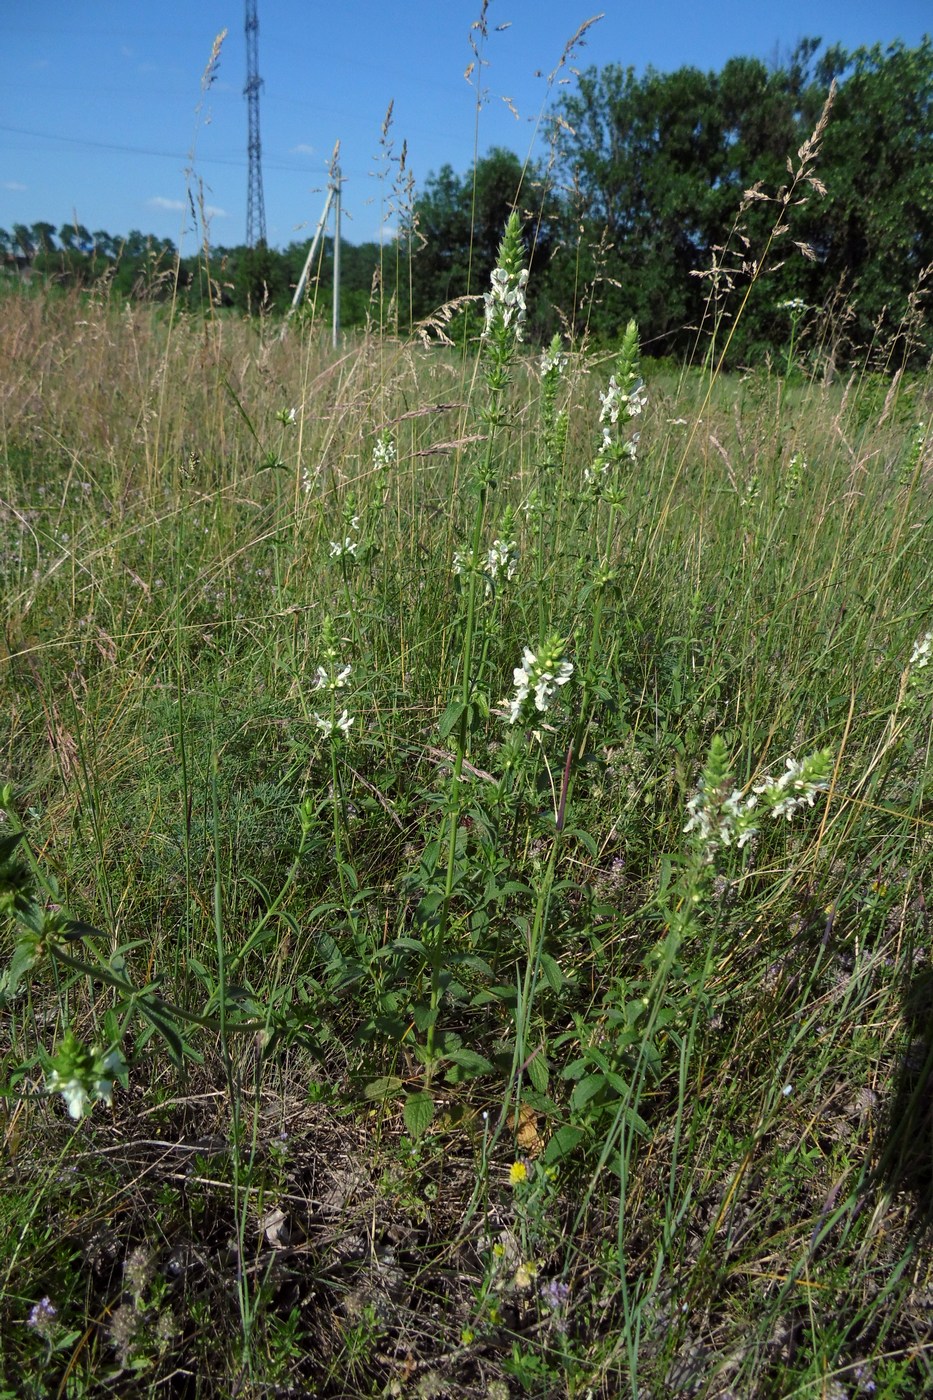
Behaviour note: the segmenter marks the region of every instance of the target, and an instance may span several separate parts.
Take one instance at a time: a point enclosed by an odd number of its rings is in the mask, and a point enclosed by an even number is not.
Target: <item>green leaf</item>
[[[629,1108],[625,1108],[623,1112],[624,1117],[628,1123],[640,1136],[645,1137],[649,1136],[650,1130],[646,1121],[633,1109]]]
[[[600,1073],[592,1073],[579,1081],[575,1086],[570,1099],[570,1104],[573,1111],[577,1113],[581,1112],[591,1100],[599,1094],[605,1085],[605,1076]]]
[[[34,938],[26,938],[19,941],[14,950],[7,970],[0,978],[0,1004],[16,996],[23,978],[36,962],[37,956],[37,946]]]
[[[556,1102],[546,1094],[540,1094],[531,1087],[527,1086],[522,1090],[521,1097],[522,1104],[549,1118],[557,1116],[560,1111]]]
[[[166,1043],[170,1056],[175,1064],[180,1066],[186,1056],[200,1062],[201,1058],[186,1041],[171,1018],[171,1014],[163,1004],[151,998],[141,997],[136,999],[136,1008]]]
[[[483,976],[492,977],[493,971],[490,965],[481,957],[472,953],[453,954],[446,959],[448,966],[467,967]]]
[[[576,828],[566,832],[566,836],[576,838],[584,847],[591,856],[596,858],[598,854],[598,849],[595,840],[591,834],[581,829]]]
[[[484,892],[484,898],[488,901],[500,901],[514,894],[530,894],[530,890],[527,884],[511,879],[500,886],[495,885],[490,879]]]
[[[422,956],[427,956],[427,949],[425,944],[420,940],[407,936],[401,936],[393,941],[389,946],[392,951],[400,951],[405,950],[415,952]]]
[[[359,890],[359,880],[354,867],[349,862],[340,862],[339,867],[353,891]]]
[[[433,919],[438,909],[442,904],[444,899],[443,891],[425,893],[414,912],[414,920],[416,924],[425,924]]]
[[[434,1116],[434,1102],[433,1097],[427,1090],[409,1095],[406,1099],[403,1112],[405,1125],[412,1137],[421,1137],[429,1126]]]
[[[543,1155],[542,1160],[545,1166],[553,1165],[561,1161],[573,1152],[585,1136],[584,1129],[566,1123],[556,1131],[549,1141]]]
[[[526,1072],[531,1083],[538,1092],[543,1094],[547,1092],[549,1081],[549,1066],[543,1051],[532,1055],[526,1066]]]
[[[451,1063],[477,1074],[493,1071],[493,1065],[487,1058],[477,1052],[467,1048],[457,1048],[447,1052],[446,1057]]]
[[[419,1033],[423,1033],[437,1022],[438,1009],[424,1004],[419,1004],[412,1007],[412,1018]]]
[[[466,708],[465,703],[460,699],[449,703],[442,715],[439,724],[439,731],[441,739],[446,739],[459,722]]]
[[[557,993],[561,992],[565,984],[565,979],[559,965],[553,957],[543,952],[540,956],[540,964],[541,970],[551,990]]]
[[[382,1101],[400,1091],[403,1086],[403,1080],[396,1076],[386,1076],[372,1081],[366,1084],[363,1091],[365,1097],[370,1100]]]
[[[0,838],[0,866],[5,865],[10,859],[16,847],[23,838],[25,832],[19,831]]]
[[[647,1006],[645,1002],[641,997],[627,1002],[625,1009],[625,1022],[628,1027],[634,1027],[639,1019],[644,1015],[647,1010]]]

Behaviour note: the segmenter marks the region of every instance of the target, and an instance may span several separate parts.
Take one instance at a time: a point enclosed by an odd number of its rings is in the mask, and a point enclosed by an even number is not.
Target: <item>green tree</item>
[[[840,87],[824,143],[823,177],[828,191],[807,232],[825,271],[824,289],[827,293],[835,280],[844,279],[856,314],[853,332],[860,342],[868,345],[880,326],[882,343],[887,341],[896,358],[902,360],[915,346],[915,334],[899,328],[911,318],[910,299],[922,286],[924,272],[933,262],[933,44],[928,37],[913,50],[898,42],[884,50],[879,46],[861,48],[849,56],[850,69]]]
[[[55,251],[55,227],[50,223],[43,221],[32,223],[30,231],[33,244],[38,252],[47,254]]]
[[[428,178],[423,194],[414,201],[411,217],[402,232],[402,248],[410,258],[413,317],[417,318],[458,297],[483,292],[496,261],[505,225],[513,208],[526,215],[530,233],[528,253],[533,275],[535,266],[544,267],[552,246],[558,211],[556,201],[539,172],[525,168],[517,156],[503,148],[493,148],[468,174],[459,177],[448,164]]]
[[[233,277],[235,305],[251,313],[274,309],[285,310],[291,301],[286,268],[280,253],[261,242],[254,247],[239,249]]]
[[[14,252],[28,259],[33,257],[37,249],[35,243],[28,227],[21,223],[14,223],[12,229]]]
[[[852,290],[858,339],[866,345],[880,321],[895,335],[905,318],[917,320],[911,299],[933,257],[933,45],[928,39],[914,50],[899,44],[847,53],[837,45],[820,53],[821,41],[806,38],[786,60],[770,68],[751,58],[732,58],[717,75],[686,68],[667,74],[608,66],[581,74],[578,91],[564,99],[561,154],[566,186],[575,192],[574,219],[587,231],[576,249],[578,281],[603,275],[598,305],[583,309],[591,326],[610,336],[634,315],[649,347],[686,351],[692,346],[711,284],[701,276],[716,264],[741,287],[756,267],[755,284],[732,348],[735,356],[762,351],[786,338],[786,321],[776,310],[781,300],[798,296],[813,307],[829,301],[840,283]],[[816,171],[828,191],[824,200],[812,184],[800,192],[805,201],[785,210],[779,201],[799,149],[814,129],[833,78],[841,81]],[[757,261],[776,225],[781,226],[762,276]],[[917,326],[900,335],[900,355],[916,341]],[[754,186],[770,198],[743,204],[743,193]],[[793,247],[794,240],[810,246],[815,256],[807,262]],[[603,268],[592,252],[601,229]]]

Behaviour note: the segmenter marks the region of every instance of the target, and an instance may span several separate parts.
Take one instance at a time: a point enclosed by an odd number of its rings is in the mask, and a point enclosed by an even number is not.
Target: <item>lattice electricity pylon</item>
[[[267,243],[261,163],[261,149],[259,119],[259,92],[262,84],[258,72],[258,21],[256,0],[245,0],[245,28],[247,59],[247,79],[244,91],[248,105],[248,186],[246,242],[249,247]]]

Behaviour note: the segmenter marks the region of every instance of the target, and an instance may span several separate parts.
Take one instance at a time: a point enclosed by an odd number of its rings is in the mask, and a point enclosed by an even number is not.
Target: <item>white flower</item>
[[[484,581],[486,596],[492,594],[495,585],[512,579],[516,573],[518,561],[518,548],[515,540],[504,541],[497,538],[478,566],[479,570],[485,575]],[[451,567],[455,575],[463,575],[477,568],[477,564],[471,551],[455,551]]]
[[[816,795],[828,789],[832,757],[827,749],[800,760],[787,758],[785,772],[776,780],[769,779],[753,788],[754,795],[763,796],[773,818],[783,816],[790,821],[795,812],[805,806],[813,807]]]
[[[504,541],[497,538],[487,553],[487,558],[483,568],[492,581],[508,581],[514,578],[517,569],[518,559],[518,551],[517,542],[513,540]]]
[[[514,323],[516,341],[522,340],[522,327],[526,313],[526,307],[524,291],[528,281],[528,269],[523,269],[516,275],[511,275],[504,268],[496,267],[491,274],[491,291],[484,293],[485,315],[484,338],[488,338],[494,326],[498,323],[507,328]]]
[[[374,467],[378,469],[387,469],[397,461],[397,453],[395,445],[390,435],[385,432],[374,445],[372,458]]]
[[[353,540],[348,535],[342,543],[338,541],[330,541],[330,557],[335,558],[340,558],[348,555],[352,557],[356,556],[358,546],[358,542]]]
[[[909,663],[911,668],[917,670],[923,669],[929,664],[933,647],[933,632],[929,631],[915,641]]]
[[[542,352],[540,367],[542,375],[546,375],[555,371],[558,376],[562,375],[567,365],[567,355],[559,350],[553,350],[549,347]]]
[[[628,417],[632,418],[641,415],[648,402],[643,386],[642,381],[638,381],[631,389],[626,396]]]
[[[574,666],[561,656],[565,643],[558,637],[552,637],[543,646],[537,656],[527,646],[523,649],[522,664],[513,670],[515,694],[509,702],[508,723],[515,724],[526,709],[529,697],[533,694],[535,710],[542,713],[548,709],[558,687],[565,685],[572,677]]]
[[[120,1049],[113,1049],[105,1054],[99,1049],[89,1050],[68,1031],[46,1081],[46,1093],[62,1093],[71,1119],[79,1122],[95,1101],[102,1101],[112,1107],[114,1080],[127,1067]]]
[[[321,729],[325,737],[329,737],[335,729],[339,730],[346,736],[355,719],[349,716],[345,707],[340,716],[332,721],[315,713],[314,717],[316,725]]]
[[[82,1119],[86,1109],[91,1100],[91,1094],[88,1087],[76,1075],[64,1080],[57,1071],[53,1071],[47,1081],[46,1088],[49,1093],[61,1093],[67,1106],[70,1117],[76,1121]]]
[[[338,690],[344,688],[352,668],[348,665],[340,669],[332,676],[325,667],[319,665],[317,669],[317,676],[314,689]]]
[[[750,814],[758,799],[753,795],[745,799],[741,791],[736,789],[722,801],[711,800],[703,784],[687,802],[688,820],[683,829],[685,833],[697,832],[705,852],[706,863],[711,863],[716,846],[730,847],[734,842],[739,850],[756,834],[757,828],[750,819]]]
[[[615,424],[618,420],[621,404],[622,394],[614,375],[611,375],[606,393],[599,391],[599,397],[601,401],[600,423],[610,423]]]

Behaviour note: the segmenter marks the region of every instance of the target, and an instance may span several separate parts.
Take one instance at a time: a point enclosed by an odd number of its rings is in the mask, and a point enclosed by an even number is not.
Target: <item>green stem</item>
[[[444,893],[437,926],[429,946],[431,978],[431,1014],[426,1037],[429,1077],[436,1039],[436,1017],[440,999],[441,963],[449,926],[450,906],[456,870],[456,844],[460,812],[460,786],[470,727],[470,703],[473,687],[472,661],[477,609],[478,578],[475,563],[479,556],[485,520],[490,476],[497,429],[500,421],[498,407],[502,390],[493,390],[493,407],[489,415],[489,430],[477,492],[477,503],[472,534],[465,628],[461,655],[460,692],[461,712],[456,729],[456,742],[447,815],[448,827]]]

